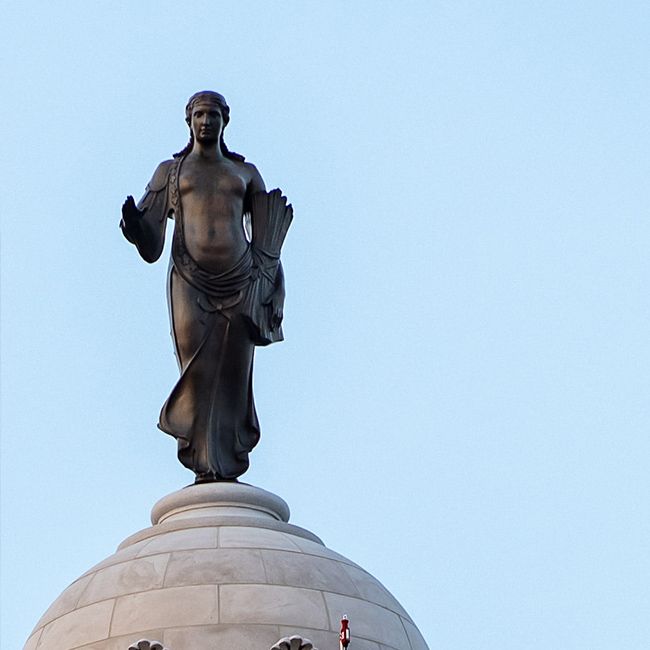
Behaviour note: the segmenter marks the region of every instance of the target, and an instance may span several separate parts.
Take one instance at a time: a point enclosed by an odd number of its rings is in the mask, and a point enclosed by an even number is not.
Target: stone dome
[[[73,582],[53,603],[35,627],[23,650],[128,650],[129,646],[144,638],[161,642],[167,650],[267,650],[283,637],[298,635],[310,640],[318,650],[337,650],[341,615],[349,616],[352,635],[350,650],[429,650],[411,618],[395,599],[372,575],[341,555],[327,548],[315,534],[289,523],[289,508],[281,498],[257,487],[238,483],[208,483],[190,486],[162,498],[152,509],[152,526],[125,539],[116,552]]]

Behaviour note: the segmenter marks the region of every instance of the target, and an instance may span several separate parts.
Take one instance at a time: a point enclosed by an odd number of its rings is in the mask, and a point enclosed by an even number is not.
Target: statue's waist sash
[[[245,289],[250,283],[253,264],[253,256],[249,245],[242,256],[231,268],[219,273],[213,273],[200,266],[192,257],[187,250],[181,237],[174,236],[172,250],[172,259],[174,266],[184,280],[208,296],[219,299],[231,296]]]

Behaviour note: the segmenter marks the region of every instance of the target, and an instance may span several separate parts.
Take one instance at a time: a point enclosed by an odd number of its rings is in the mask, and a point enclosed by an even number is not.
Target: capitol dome
[[[341,615],[349,616],[352,635],[350,650],[429,650],[409,615],[379,581],[356,564],[326,547],[315,534],[288,523],[290,510],[283,500],[265,490],[241,483],[208,483],[190,486],[163,498],[152,508],[152,526],[125,539],[116,552],[73,582],[53,603],[35,627],[23,650],[127,650],[142,638],[160,642],[166,650],[268,650],[282,638],[297,635],[310,640],[318,650],[337,650]]]

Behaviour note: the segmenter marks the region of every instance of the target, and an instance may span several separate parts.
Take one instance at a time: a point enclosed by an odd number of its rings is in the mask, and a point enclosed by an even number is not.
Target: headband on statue
[[[224,97],[215,91],[200,91],[191,96],[187,103],[185,111],[186,117],[186,121],[190,124],[193,107],[200,102],[215,104],[220,108],[224,122],[224,125],[228,123],[229,119],[229,108]]]

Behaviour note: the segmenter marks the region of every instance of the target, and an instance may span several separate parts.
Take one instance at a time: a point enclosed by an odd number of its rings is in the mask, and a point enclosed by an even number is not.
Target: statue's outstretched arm
[[[169,208],[167,204],[167,188],[170,166],[174,162],[166,161],[159,165],[142,198],[136,206],[133,196],[128,196],[122,207],[122,217],[120,225],[125,238],[136,246],[142,258],[149,263],[155,262],[160,256],[163,250],[167,216],[169,212]]]

